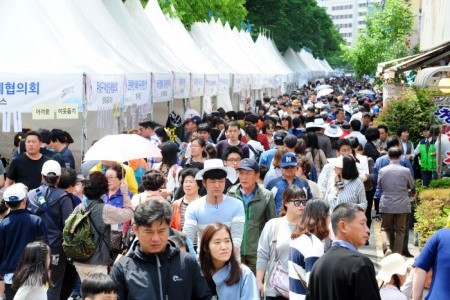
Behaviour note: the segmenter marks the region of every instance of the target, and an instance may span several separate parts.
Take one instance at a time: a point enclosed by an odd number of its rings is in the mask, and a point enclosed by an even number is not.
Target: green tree
[[[240,26],[242,21],[246,19],[247,11],[244,6],[246,0],[217,0],[213,1],[209,0],[158,0],[160,6],[164,13],[167,13],[171,15],[175,14],[179,18],[186,28],[190,29],[191,25],[195,22],[209,21],[212,16],[217,19],[220,18],[223,22],[228,21],[231,26]],[[149,0],[140,0],[144,7]]]
[[[248,12],[248,18],[253,23],[255,28],[262,28],[269,31],[277,46],[280,51],[285,51],[289,46],[296,51],[303,47],[309,48],[315,56],[329,59],[333,57],[338,57],[341,51],[340,46],[343,40],[337,29],[333,24],[331,19],[324,9],[318,6],[316,0],[281,0],[277,1],[269,0],[247,0],[246,5]],[[258,31],[253,31],[256,36]],[[333,62],[337,59],[331,59]]]
[[[375,11],[366,15],[366,28],[362,30],[358,33],[357,42],[351,47],[343,47],[344,55],[344,59],[348,61],[356,73],[357,77],[365,75],[375,75],[377,64],[386,61],[406,56],[411,50],[409,45],[408,38],[412,31],[412,27],[414,16],[410,8],[410,0],[386,0],[384,8],[380,6],[376,6]]]

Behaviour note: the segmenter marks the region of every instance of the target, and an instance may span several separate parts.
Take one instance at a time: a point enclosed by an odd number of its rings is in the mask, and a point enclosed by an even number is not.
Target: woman
[[[259,156],[260,158],[261,153],[265,151],[263,146],[258,140],[257,136],[258,132],[255,126],[251,125],[249,125],[244,128],[246,135],[247,141],[247,145],[249,148],[249,158],[253,159],[254,160],[259,161]]]
[[[254,275],[248,267],[239,263],[233,250],[233,243],[230,230],[225,224],[215,222],[209,225],[205,228],[202,235],[199,257],[201,268],[213,296],[213,299],[231,299],[254,300],[260,300],[259,295]]]
[[[81,209],[91,211],[89,215],[91,223],[91,227],[96,247],[94,254],[87,260],[81,262],[75,261],[73,262],[82,281],[92,273],[97,272],[107,274],[108,268],[111,259],[110,254],[110,240],[104,237],[110,236],[111,228],[112,224],[124,223],[130,221],[133,216],[133,211],[129,197],[123,197],[123,208],[116,207],[112,205],[104,203],[101,198],[103,194],[108,193],[108,180],[101,172],[97,171],[90,174],[88,180],[86,180],[84,189],[85,197],[82,204],[78,205],[73,212],[77,213]],[[123,194],[127,194],[128,190],[124,180],[120,187]]]
[[[365,133],[365,137],[367,141],[365,145],[364,146],[363,155],[365,155],[372,158],[375,163],[378,157],[379,158],[381,155],[376,146],[375,143],[379,138],[380,134],[378,129],[374,127],[368,127]]]
[[[406,300],[408,299],[405,294],[402,293],[400,289],[406,279],[407,269],[407,264],[404,259],[401,255],[397,253],[392,254],[387,256],[381,260],[380,264],[381,268],[377,276],[378,280],[382,281],[382,285],[380,289],[380,296],[382,300]]]
[[[164,189],[163,188],[166,182],[166,178],[165,178],[163,173],[157,170],[150,170],[144,174],[143,178],[143,182],[142,186],[144,190],[144,192],[134,195],[131,201],[134,210],[140,203],[150,200],[165,200],[167,196],[170,192]]]
[[[308,202],[299,222],[296,227],[291,236],[292,239],[290,243],[289,256],[289,272],[290,276],[289,295],[289,299],[293,300],[300,299],[305,299],[306,292],[309,280],[309,275],[315,262],[324,254],[324,245],[323,240],[329,237],[330,209],[328,204],[321,200],[314,200]]]
[[[314,164],[317,172],[319,175],[324,165],[328,163],[327,159],[322,149],[319,148],[318,138],[317,137],[316,133],[312,132],[308,132],[306,135],[306,157],[310,159]]]
[[[48,245],[41,241],[38,241],[27,244],[23,252],[19,265],[14,273],[12,284],[12,289],[17,291],[13,300],[47,300],[47,284],[50,284],[50,262],[51,258],[50,253],[50,249]]]
[[[161,162],[154,165],[153,169],[161,171],[167,179],[166,188],[173,192],[175,188],[179,186],[178,177],[178,172],[182,169],[178,165],[178,151],[179,151],[178,147],[175,143],[167,142],[160,145],[162,158]]]
[[[184,195],[182,198],[175,200],[172,204],[172,208],[173,214],[172,218],[171,227],[181,231],[184,225],[184,218],[185,212],[189,204],[199,198],[200,198],[199,191],[201,187],[201,182],[194,179],[199,169],[187,168],[189,169],[183,169],[180,173],[181,181],[181,185],[183,189]]]
[[[281,217],[269,220],[265,225],[259,240],[257,254],[257,268],[256,275],[259,292],[262,297],[265,295],[268,300],[278,300],[285,299],[275,289],[271,280],[273,274],[275,270],[275,265],[278,260],[287,271],[289,254],[290,237],[298,222],[305,208],[307,202],[306,198],[306,194],[304,190],[296,185],[291,185],[287,187],[282,196],[283,201],[280,215]],[[288,295],[288,276],[286,273],[286,292]],[[267,275],[266,289],[264,289],[264,279]]]
[[[269,144],[270,149],[274,148],[276,146],[273,137],[275,125],[273,121],[269,120],[265,120],[263,123],[262,132],[267,137]]]
[[[311,173],[311,160],[304,156],[301,156],[297,158],[297,163],[298,169],[295,175],[301,179],[302,179],[307,181],[309,186],[311,190],[312,195],[314,199],[320,199],[323,197],[320,193],[318,184],[308,179],[307,174]]]
[[[121,165],[115,163],[108,167],[105,173],[105,176],[108,182],[108,192],[104,194],[103,198],[105,203],[109,204],[118,208],[123,208],[124,200],[126,197],[128,202],[133,196],[133,194],[127,190],[122,192],[121,186],[124,181],[125,176],[126,172]],[[112,257],[114,258],[119,254],[122,249],[122,243],[123,233],[127,232],[131,222],[128,222],[124,224],[111,224],[111,243]]]
[[[292,119],[289,115],[285,115],[281,117],[281,126],[282,126],[284,130],[289,131],[292,127]]]
[[[355,159],[349,155],[344,155],[332,160],[335,167],[335,178],[333,186],[328,186],[324,199],[329,202],[332,211],[339,203],[354,203],[356,204],[365,210],[367,206],[367,203],[363,181],[359,177],[359,172],[358,172]]]
[[[181,165],[184,169],[184,167],[191,168],[196,168],[200,170],[203,169],[205,159],[206,160],[207,155],[205,149],[206,145],[206,141],[204,139],[197,137],[196,137],[191,140],[190,147],[190,152],[191,154],[189,158],[186,158],[182,160]]]

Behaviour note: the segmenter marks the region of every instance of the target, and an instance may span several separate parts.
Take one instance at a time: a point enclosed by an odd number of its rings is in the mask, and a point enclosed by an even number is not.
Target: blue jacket
[[[13,273],[16,269],[20,261],[24,249],[27,244],[31,242],[42,240],[48,243],[45,225],[39,217],[31,214],[25,209],[19,209],[15,210],[11,210],[7,216],[2,220],[0,222],[0,275],[3,276],[9,273]]]
[[[242,273],[239,282],[232,285],[226,285],[225,280],[229,277],[231,269],[231,265],[229,263],[220,270],[214,274],[212,278],[216,286],[217,295],[219,299],[231,299],[254,300],[259,300],[260,298],[255,277],[251,270],[245,265],[241,265]]]
[[[266,188],[270,191],[274,188],[276,188],[275,203],[277,216],[281,215],[280,214],[280,210],[282,205],[282,195],[285,190],[288,186],[289,184],[286,179],[282,176],[281,177],[271,180],[268,184]],[[299,186],[301,188],[305,188],[307,192],[307,199],[312,199],[312,195],[308,182],[305,180],[295,177],[293,183],[291,184]]]

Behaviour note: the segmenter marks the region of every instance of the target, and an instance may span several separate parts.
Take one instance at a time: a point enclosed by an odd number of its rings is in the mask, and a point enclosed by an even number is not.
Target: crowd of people
[[[77,169],[69,147],[73,141],[68,133],[60,129],[29,131],[16,138],[17,149],[7,169],[0,165],[3,189],[0,228],[0,271],[4,292],[0,289],[0,299],[202,299],[422,299],[425,290],[430,299],[445,299],[448,290],[445,281],[449,272],[447,247],[450,243],[450,230],[443,229],[431,238],[412,266],[405,259],[413,256],[408,251],[409,230],[412,222],[411,200],[415,197],[415,178],[421,178],[425,187],[437,176],[436,127],[424,128],[423,137],[416,147],[409,139],[408,128],[401,126],[392,134],[384,124],[373,125],[384,104],[377,93],[360,94],[371,87],[369,83],[343,77],[309,84],[288,94],[256,100],[254,106],[238,112],[219,109],[208,115],[189,110],[183,118],[171,112],[165,127],[153,121],[142,121],[137,128],[126,133],[140,135],[161,149],[161,157],[143,157],[128,161],[86,161]],[[86,214],[94,247],[93,253],[82,259],[67,254],[67,220],[78,214]],[[380,222],[384,258],[377,276],[372,261],[357,249],[368,245],[372,220]],[[431,286],[425,281],[431,268],[433,276]],[[324,86],[334,91],[326,95],[320,92]]]

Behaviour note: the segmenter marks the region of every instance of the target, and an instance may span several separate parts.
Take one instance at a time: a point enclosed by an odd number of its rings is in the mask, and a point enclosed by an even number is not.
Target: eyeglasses
[[[238,163],[242,160],[240,159],[235,159],[231,158],[233,159],[227,159],[227,162],[234,163]]]
[[[112,179],[119,178],[116,176],[107,176],[107,178],[106,176],[107,180]]]
[[[288,202],[293,202],[296,207],[299,207],[301,205],[306,206],[306,204],[308,200],[304,199],[291,199],[293,200],[288,200]]]

